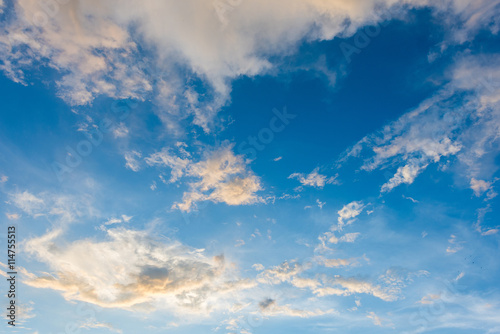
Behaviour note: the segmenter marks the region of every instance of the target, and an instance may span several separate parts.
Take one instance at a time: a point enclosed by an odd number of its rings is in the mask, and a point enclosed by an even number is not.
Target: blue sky
[[[425,1],[260,0],[166,1],[160,3],[71,1],[0,0],[0,85],[3,99],[0,115],[0,186],[3,245],[8,226],[16,225],[18,242],[18,317],[16,327],[1,325],[7,333],[256,333],[500,333],[498,171],[500,113],[499,0],[450,0],[436,3]],[[0,275],[7,276],[6,259],[0,261]]]

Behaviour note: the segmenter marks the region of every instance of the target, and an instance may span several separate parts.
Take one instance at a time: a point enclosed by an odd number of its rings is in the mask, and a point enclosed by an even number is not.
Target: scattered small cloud
[[[450,244],[446,250],[447,253],[452,254],[457,252],[464,248],[463,247],[462,244],[465,242],[462,242],[458,241],[456,236],[452,234],[450,237],[449,241],[448,239],[449,244]]]
[[[357,258],[339,259],[328,259],[320,257],[317,261],[326,267],[331,268],[343,267],[354,266],[358,264],[358,260]]]
[[[440,299],[442,297],[438,294],[430,294],[425,296],[421,298],[421,300],[417,302],[418,304],[429,305],[434,303],[435,301]]]
[[[90,330],[93,329],[106,329],[109,331],[116,333],[122,334],[124,332],[123,331],[114,327],[109,323],[99,322],[95,320],[90,320],[80,325],[79,328],[84,329]]]
[[[407,199],[413,202],[414,203],[419,203],[419,201],[414,199],[413,198],[408,196],[403,195],[401,196],[405,199]]]
[[[368,312],[367,317],[368,318],[372,320],[374,325],[382,327],[392,327],[394,326],[391,322],[381,318],[373,312]]]
[[[319,188],[323,188],[327,184],[338,184],[338,181],[335,179],[339,176],[328,177],[319,173],[319,167],[316,167],[311,173],[307,174],[299,173],[293,173],[287,178],[292,179],[296,179],[304,186]]]
[[[113,134],[115,138],[123,138],[128,136],[129,131],[127,127],[122,123],[121,123],[113,129]]]
[[[493,235],[498,233],[499,231],[499,229],[495,229],[497,228],[494,229],[490,229],[483,232],[480,234],[483,236]]]
[[[11,214],[9,213],[5,213],[5,214],[9,220],[18,220],[21,216],[19,214],[15,213]]]
[[[145,158],[146,163],[150,166],[169,167],[171,170],[171,175],[170,179],[168,183],[172,183],[184,176],[188,167],[191,163],[189,157],[189,153],[185,149],[185,143],[178,143],[177,148],[179,151],[179,156],[173,153],[171,149],[167,148],[163,148],[161,151],[153,153],[149,157]],[[165,180],[164,183],[167,183]]]
[[[27,191],[19,192],[11,195],[12,202],[19,208],[29,214],[36,214],[42,210],[45,206],[44,200],[34,195]]]
[[[411,161],[406,165],[398,168],[394,176],[386,183],[382,186],[381,191],[382,193],[389,192],[394,188],[402,184],[412,184],[419,173],[427,167],[427,163],[423,163],[417,159]]]
[[[137,151],[130,151],[126,153],[125,152],[124,157],[126,161],[125,167],[135,172],[139,171],[141,167],[138,158],[141,158],[141,153]]]
[[[251,266],[257,271],[262,271],[266,268],[261,264],[255,264]]]
[[[326,203],[327,202],[322,202],[318,199],[317,198],[316,202],[319,208],[322,209],[322,208]]]
[[[354,201],[346,205],[340,210],[338,212],[339,217],[338,218],[338,224],[337,228],[338,230],[342,230],[344,226],[352,224],[357,216],[361,213],[365,206],[362,201]]]
[[[319,309],[313,310],[304,310],[293,308],[289,305],[278,305],[275,299],[267,298],[262,301],[259,304],[260,311],[264,314],[268,316],[277,316],[277,315],[293,317],[307,318],[329,314],[335,313],[334,309],[329,309],[325,311]]]

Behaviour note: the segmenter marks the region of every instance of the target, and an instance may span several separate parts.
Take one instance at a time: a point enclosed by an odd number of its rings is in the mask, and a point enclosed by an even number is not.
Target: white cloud
[[[260,283],[271,284],[279,284],[285,282],[289,282],[293,280],[299,273],[303,272],[306,268],[302,264],[295,262],[290,262],[286,261],[279,265],[263,271],[258,275],[257,279]]]
[[[330,309],[325,311],[318,309],[312,311],[310,310],[302,310],[293,308],[288,305],[280,305],[273,299],[267,298],[259,303],[260,310],[264,315],[271,316],[276,316],[280,315],[285,316],[306,318],[325,315],[335,313],[334,309]]]
[[[261,264],[255,264],[251,266],[257,271],[262,271],[266,268]]]
[[[247,167],[248,162],[240,155],[234,155],[231,144],[206,153],[205,160],[191,164],[185,173],[191,177],[198,179],[198,181],[190,183],[190,191],[184,193],[182,203],[176,203],[172,206],[183,211],[190,211],[196,202],[208,200],[217,203],[221,202],[230,205],[246,205],[264,201],[256,193],[262,189],[259,178],[252,173]]]
[[[1,175],[0,178],[0,185],[1,183],[5,183],[7,182],[9,178],[5,175]]]
[[[421,300],[416,303],[421,304],[427,305],[434,304],[436,300],[438,300],[442,297],[438,294],[429,294],[425,296],[421,298]]]
[[[122,215],[121,218],[112,218],[105,222],[103,223],[105,224],[101,225],[101,230],[103,230],[104,231],[106,227],[105,226],[113,225],[116,224],[127,223],[133,218],[132,216]]]
[[[336,244],[340,242],[353,243],[359,237],[360,233],[358,232],[351,233],[347,233],[339,237],[336,236],[334,232],[325,232],[317,238],[321,242],[314,250],[321,253],[324,252],[329,252],[333,250],[328,247],[328,244]],[[338,227],[334,227],[335,229]]]
[[[319,257],[318,262],[322,264],[326,267],[332,268],[341,267],[353,266],[357,264],[358,264],[358,259],[354,258],[342,259],[332,259],[320,258]]]
[[[352,243],[358,238],[360,234],[359,232],[354,232],[356,233],[347,233],[339,238],[339,241],[343,242]]]
[[[25,326],[28,320],[33,318],[36,317],[36,313],[34,311],[34,304],[36,304],[32,301],[28,301],[30,302],[16,304],[17,312],[16,326],[19,326],[19,328],[24,328],[20,326]]]
[[[319,171],[319,167],[314,169],[310,174],[294,173],[287,178],[292,179],[297,179],[303,186],[307,186],[319,188],[323,188],[327,184],[337,184],[336,177],[328,177],[324,175],[318,173]]]
[[[29,240],[26,244],[26,250],[51,268],[51,273],[47,273],[28,279],[25,284],[39,288],[48,288],[60,291],[67,300],[77,300],[92,303],[102,307],[125,308],[143,307],[148,304],[150,308],[170,306],[180,309],[184,308],[201,312],[211,311],[206,303],[208,298],[222,297],[225,293],[254,286],[251,281],[228,279],[223,255],[210,258],[204,255],[203,250],[193,249],[174,241],[166,240],[160,241],[149,236],[147,232],[117,228],[107,230],[107,239],[103,241],[87,239],[79,240],[69,243],[62,240],[62,230],[54,230],[45,235]]]
[[[381,318],[376,314],[373,312],[368,312],[367,317],[368,318],[372,320],[374,325],[382,327],[390,327],[394,326],[391,322]]]
[[[464,248],[463,247],[462,244],[465,242],[462,242],[458,241],[456,236],[455,235],[451,235],[449,240],[448,241],[450,245],[449,246],[446,250],[447,253],[452,254],[457,252]]]
[[[271,2],[262,0],[246,1],[234,6],[229,4],[229,9],[223,13],[211,1],[193,0],[138,4],[130,0],[124,1],[110,0],[103,4],[96,0],[83,1],[55,2],[53,6],[44,6],[36,0],[19,0],[14,3],[13,18],[5,23],[0,52],[4,61],[1,67],[5,74],[17,82],[27,83],[25,72],[34,67],[48,67],[59,73],[56,83],[59,96],[72,105],[89,105],[99,94],[115,98],[130,98],[154,101],[158,107],[156,111],[169,130],[178,131],[177,121],[192,116],[193,122],[208,132],[213,126],[218,109],[229,101],[232,80],[243,75],[253,76],[269,72],[278,66],[268,60],[273,56],[290,54],[304,41],[328,40],[353,35],[359,27],[389,19],[391,15],[399,17],[411,9],[430,6],[438,16],[445,12],[450,20],[439,20],[450,32],[448,44],[465,42],[480,29],[488,29],[494,32],[498,29],[497,9],[491,1],[456,0],[436,3],[424,0],[399,1],[395,0],[359,0],[346,2],[342,0],[282,0]],[[193,75],[202,80],[207,92],[202,99],[188,82]],[[334,83],[336,74],[321,64],[314,66]]]
[[[391,293],[391,291],[378,285],[354,277],[346,278],[340,276],[338,277],[329,279],[326,287],[317,288],[314,292],[316,295],[321,297],[330,295],[347,296],[355,294],[369,294],[385,301],[393,301],[397,299],[397,296]]]
[[[98,322],[94,320],[92,320],[84,323],[79,326],[79,328],[86,329],[99,329],[103,328],[116,333],[123,333],[123,331],[114,327],[109,323]]]
[[[113,134],[115,138],[123,138],[128,136],[129,131],[127,127],[122,123],[121,123],[113,129]]]
[[[316,202],[319,208],[322,209],[322,208],[326,203],[327,202],[322,202],[318,199],[317,198]]]
[[[498,133],[500,121],[500,62],[495,55],[481,56],[459,55],[456,64],[452,65],[449,71],[449,81],[433,96],[425,100],[417,107],[384,127],[381,131],[363,138],[341,158],[340,162],[344,161],[350,156],[359,156],[364,148],[372,151],[372,155],[364,161],[362,168],[367,171],[386,168],[394,165],[398,166],[395,175],[381,187],[381,192],[387,192],[402,184],[411,184],[420,173],[432,163],[438,163],[448,157],[449,164],[456,163],[454,170],[459,172],[461,177],[466,179],[476,194],[487,192],[487,199],[495,197],[496,193],[488,186],[494,182],[493,177],[498,168],[495,162],[496,153],[500,144]],[[449,159],[453,155],[458,159]]]
[[[185,172],[191,162],[188,157],[187,152],[182,154],[185,157],[181,157],[174,155],[169,149],[165,148],[159,152],[155,152],[145,159],[146,163],[150,166],[154,166],[167,167],[171,168],[171,177],[169,181],[170,183],[175,182],[184,175]]]
[[[470,184],[470,188],[473,190],[475,195],[479,197],[480,196],[485,192],[491,189],[492,185],[492,183],[491,182],[487,182],[483,180],[476,180],[475,178],[471,178]]]
[[[20,217],[20,215],[16,213],[13,214],[5,213],[8,219],[11,220],[18,220]]]
[[[338,218],[338,223],[337,230],[341,231],[342,230],[344,226],[352,224],[357,216],[361,213],[365,206],[364,206],[363,202],[359,201],[354,201],[346,205],[340,210],[338,212],[339,217]]]
[[[35,214],[40,213],[45,206],[44,200],[34,195],[27,191],[19,192],[11,195],[12,202],[19,208],[29,214]]]
[[[408,196],[402,195],[402,197],[411,201],[414,203],[419,203],[419,201],[414,199],[414,198]]]
[[[388,192],[401,184],[412,184],[417,176],[421,171],[427,167],[427,164],[423,164],[417,161],[410,161],[410,163],[404,166],[399,167],[395,175],[386,183],[381,187],[381,192]]]
[[[125,163],[126,168],[130,169],[135,172],[138,172],[140,169],[140,162],[136,159],[141,157],[141,153],[137,151],[130,151],[126,153],[125,153],[124,157],[126,161],[126,165]]]
[[[270,72],[280,65],[269,62],[271,56],[291,54],[304,41],[329,40],[334,38],[351,36],[362,26],[401,16],[410,9],[430,6],[438,16],[446,11],[451,21],[438,21],[451,31],[449,43],[464,42],[481,28],[495,32],[498,27],[495,18],[498,11],[490,1],[456,0],[436,3],[423,0],[400,1],[394,0],[359,0],[346,2],[342,0],[281,0],[272,2],[261,0],[245,1],[222,13],[216,9],[213,1],[193,0],[138,4],[130,0],[124,1],[110,0],[104,4],[96,0],[83,1],[55,2],[53,6],[43,6],[36,0],[19,0],[14,3],[13,18],[6,23],[0,38],[4,73],[17,82],[27,83],[25,72],[34,67],[48,67],[59,73],[56,83],[59,96],[72,105],[87,105],[100,95],[118,98],[151,99],[158,107],[156,111],[169,130],[178,131],[176,121],[192,116],[193,122],[208,132],[213,126],[218,109],[229,101],[232,80],[241,76],[253,76]],[[201,98],[188,81],[193,75],[200,79],[208,92]],[[336,74],[321,64],[314,66],[334,83]]]
[[[482,232],[481,235],[484,236],[492,235],[497,234],[500,230],[498,229],[489,229],[489,230]]]

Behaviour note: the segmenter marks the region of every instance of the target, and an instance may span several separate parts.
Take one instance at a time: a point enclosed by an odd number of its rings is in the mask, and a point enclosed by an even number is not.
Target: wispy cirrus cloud
[[[244,289],[254,286],[252,282],[245,280],[232,280],[226,273],[224,256],[206,257],[203,251],[185,246],[176,241],[160,241],[151,237],[146,231],[138,231],[121,228],[107,230],[107,239],[102,241],[84,240],[65,242],[62,238],[62,230],[54,230],[42,236],[29,240],[26,245],[26,250],[40,261],[46,263],[51,269],[51,273],[32,275],[25,283],[36,288],[47,288],[60,291],[67,300],[77,300],[92,303],[102,307],[131,309],[136,308],[155,308],[167,304],[179,310],[184,308],[198,312],[210,312],[207,300],[211,294],[221,294],[238,289]]]
[[[494,173],[498,168],[494,162],[494,154],[497,150],[499,143],[497,131],[500,123],[500,82],[497,78],[500,71],[500,64],[494,55],[474,56],[462,55],[450,69],[449,82],[433,96],[422,102],[419,106],[387,125],[378,133],[367,136],[346,152],[341,161],[353,156],[362,156],[362,152],[368,152],[361,169],[368,171],[387,168],[394,165],[398,166],[395,173],[381,188],[382,193],[390,191],[402,184],[412,184],[420,173],[432,164],[437,164],[446,159],[455,163],[455,170],[461,173],[459,177],[468,179],[472,190],[477,194],[488,192],[490,197],[495,197],[495,192],[489,187]]]
[[[333,309],[329,309],[325,311],[319,309],[313,310],[305,310],[293,308],[289,305],[279,305],[276,300],[268,298],[259,303],[259,306],[262,313],[268,316],[287,316],[305,318],[320,316],[327,314],[337,313]]]
[[[336,180],[336,176],[332,177],[328,177],[319,173],[319,167],[314,169],[311,173],[307,174],[299,173],[293,173],[287,178],[292,179],[296,179],[303,185],[301,186],[306,186],[318,188],[323,188],[327,184],[338,184],[338,181]]]

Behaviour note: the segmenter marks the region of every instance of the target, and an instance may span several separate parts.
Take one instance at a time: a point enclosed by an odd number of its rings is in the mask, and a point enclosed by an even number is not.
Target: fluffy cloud
[[[324,175],[318,173],[319,167],[313,170],[310,174],[294,173],[287,178],[292,179],[297,179],[303,186],[307,186],[319,188],[323,188],[327,184],[336,184],[336,177],[328,177]]]
[[[207,153],[204,160],[190,165],[186,172],[188,176],[198,179],[198,181],[190,183],[190,191],[184,193],[182,203],[175,203],[173,207],[177,208],[183,211],[190,211],[196,202],[208,200],[217,203],[221,202],[230,205],[242,205],[251,204],[264,201],[256,193],[262,189],[259,178],[252,173],[247,167],[248,162],[240,155],[233,155],[232,146],[228,145]]]
[[[429,6],[437,13],[447,12],[451,22],[442,21],[451,31],[450,43],[466,41],[470,35],[482,28],[493,30],[498,28],[497,16],[498,10],[491,1],[454,0],[436,3],[424,0],[401,1],[393,0],[359,0],[347,2],[340,0],[293,0],[273,2],[259,0],[225,4],[222,8],[216,2],[197,0],[138,3],[131,1],[97,1],[41,2],[34,0],[21,0],[15,2],[2,24],[0,39],[0,53],[4,61],[0,69],[15,82],[27,83],[32,79],[27,71],[34,67],[48,67],[60,74],[55,83],[59,96],[72,105],[90,104],[96,96],[103,95],[115,98],[151,99],[160,107],[155,110],[170,130],[177,130],[175,121],[192,116],[193,122],[209,132],[219,108],[229,101],[230,81],[242,75],[252,76],[269,72],[275,67],[269,60],[272,56],[289,54],[304,41],[325,40],[353,35],[360,26],[389,19],[391,14],[400,15],[411,8]],[[190,83],[193,76],[199,78],[207,93],[202,97]]]
[[[55,230],[40,237],[29,240],[26,245],[26,250],[51,268],[52,273],[31,277],[26,283],[31,286],[41,288],[48,288],[60,291],[67,300],[80,300],[104,307],[125,308],[143,307],[147,305],[151,308],[162,304],[173,307],[184,307],[192,310],[211,311],[207,301],[215,295],[221,296],[225,293],[254,286],[253,282],[242,280],[231,280],[224,278],[227,272],[223,255],[209,258],[203,254],[203,250],[193,249],[174,241],[161,241],[151,238],[147,232],[119,228],[107,230],[107,240],[98,242],[90,239],[79,240],[69,243],[61,239],[62,230]]]

